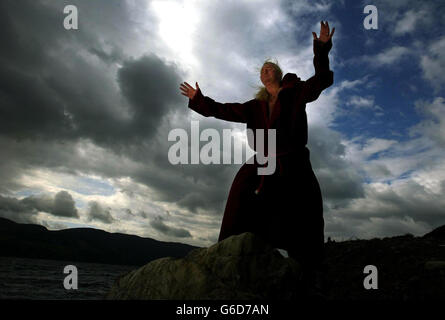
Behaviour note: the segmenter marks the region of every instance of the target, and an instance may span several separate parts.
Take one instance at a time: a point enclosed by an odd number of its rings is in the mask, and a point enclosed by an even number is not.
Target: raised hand
[[[191,99],[193,99],[196,94],[196,92],[200,89],[198,84],[196,81],[196,89],[195,89],[186,82],[184,82],[184,83],[180,85],[181,94]]]
[[[314,39],[315,40],[319,40],[323,42],[326,42],[330,40],[328,39],[331,39],[335,31],[335,28],[332,29],[332,33],[330,34],[329,26],[328,22],[324,23],[321,20],[320,36],[318,39],[317,36],[315,32],[312,32]]]

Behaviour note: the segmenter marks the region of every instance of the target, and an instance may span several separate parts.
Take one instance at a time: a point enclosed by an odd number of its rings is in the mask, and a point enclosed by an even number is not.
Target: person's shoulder
[[[294,88],[301,84],[302,82],[300,78],[294,73],[286,73],[282,80],[281,81],[281,87],[282,85],[283,89],[288,88]]]
[[[281,81],[281,86],[285,91],[293,89],[298,89],[304,82],[294,73],[286,73],[286,74]]]
[[[295,77],[299,79],[301,79],[294,73],[286,73],[284,77],[283,78],[283,79],[287,77]]]

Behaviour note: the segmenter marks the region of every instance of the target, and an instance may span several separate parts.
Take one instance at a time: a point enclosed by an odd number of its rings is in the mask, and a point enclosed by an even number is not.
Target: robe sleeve
[[[219,103],[208,97],[203,95],[199,88],[197,92],[193,99],[189,99],[188,107],[193,110],[206,117],[212,116],[218,119],[234,122],[247,123],[251,107],[251,103],[253,100],[248,101],[244,103]]]
[[[310,78],[304,82],[302,92],[302,96],[304,103],[308,103],[313,101],[317,99],[323,90],[327,88],[333,84],[333,73],[329,67],[329,61],[328,54],[332,46],[332,40],[330,39],[325,43],[319,40],[313,39],[313,47],[314,55],[313,62],[315,70],[315,75]]]

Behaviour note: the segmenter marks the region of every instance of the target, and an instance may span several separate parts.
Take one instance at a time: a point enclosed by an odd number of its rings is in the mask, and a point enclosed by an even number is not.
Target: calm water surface
[[[130,271],[139,268],[136,266],[129,266],[76,262],[32,259],[24,258],[4,257],[0,257],[0,299],[27,299],[86,300],[94,300],[103,299],[106,294],[118,277]],[[78,273],[78,290],[66,290],[64,287],[64,279],[69,275],[63,273],[64,269],[68,265],[76,265]]]

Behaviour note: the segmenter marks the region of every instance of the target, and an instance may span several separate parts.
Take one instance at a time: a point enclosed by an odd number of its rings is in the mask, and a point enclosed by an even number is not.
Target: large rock
[[[108,299],[173,299],[177,300],[204,299],[291,299],[299,297],[299,286],[300,269],[298,263],[292,259],[283,257],[278,250],[263,242],[261,238],[251,233],[244,233],[240,235],[230,237],[208,248],[201,248],[193,250],[183,259],[167,257],[155,260],[142,267],[127,274],[118,279],[107,296]]]

